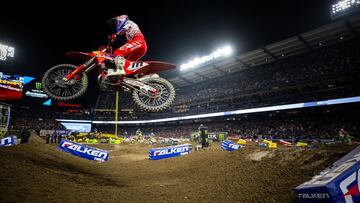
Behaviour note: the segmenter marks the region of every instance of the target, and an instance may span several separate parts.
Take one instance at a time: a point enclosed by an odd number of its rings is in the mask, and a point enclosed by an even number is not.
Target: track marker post
[[[115,111],[115,135],[118,136],[118,109],[119,103],[118,105],[119,97],[119,91],[116,91],[116,96]]]

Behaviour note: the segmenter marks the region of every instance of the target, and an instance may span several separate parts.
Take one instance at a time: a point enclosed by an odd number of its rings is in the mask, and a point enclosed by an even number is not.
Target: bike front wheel
[[[49,97],[59,101],[65,101],[75,99],[83,95],[87,89],[88,85],[88,76],[84,73],[78,76],[76,76],[72,79],[65,81],[64,78],[75,69],[78,67],[70,64],[60,64],[53,67],[46,71],[42,79],[43,90]]]

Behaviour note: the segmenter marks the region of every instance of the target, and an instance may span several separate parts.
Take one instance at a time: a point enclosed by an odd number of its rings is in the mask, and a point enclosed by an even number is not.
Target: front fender
[[[67,52],[65,55],[70,58],[74,58],[78,59],[87,58],[85,59],[93,57],[95,55],[92,53],[80,52],[76,52],[70,51],[72,52]]]

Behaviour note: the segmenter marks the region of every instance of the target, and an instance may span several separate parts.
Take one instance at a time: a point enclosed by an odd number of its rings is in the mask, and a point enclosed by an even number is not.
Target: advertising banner
[[[240,149],[242,146],[235,143],[235,142],[228,140],[224,140],[223,142],[222,140],[221,147],[224,149],[228,151],[232,151]]]
[[[4,147],[13,146],[18,144],[18,141],[16,136],[10,136],[8,137],[7,137],[0,139],[0,147]]]
[[[183,144],[181,145],[172,146],[161,148],[151,148],[149,151],[149,156],[150,160],[158,160],[162,159],[175,157],[178,156],[190,154],[189,153],[192,148],[192,145],[190,144]]]
[[[22,99],[23,89],[23,77],[18,76],[14,76],[6,75],[1,72],[0,73],[0,100],[3,101],[10,101]]]
[[[60,144],[59,145],[59,149],[61,150],[69,153],[76,156],[90,160],[101,161],[107,161],[109,156],[109,155],[108,151],[96,148],[89,147],[85,145],[83,145],[73,142],[66,140],[62,140]]]
[[[359,189],[360,179],[360,146],[359,146],[329,167],[322,171],[319,175],[315,176],[310,180],[302,184],[295,188],[298,195],[299,201],[305,203],[323,202],[350,203],[355,203],[360,202],[360,193]]]

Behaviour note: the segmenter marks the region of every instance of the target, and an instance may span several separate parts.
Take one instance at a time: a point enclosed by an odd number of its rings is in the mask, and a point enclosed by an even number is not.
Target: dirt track
[[[206,151],[194,152],[186,156],[156,161],[147,160],[149,146],[143,145],[97,145],[97,147],[110,150],[110,158],[108,162],[100,163],[79,158],[58,150],[56,145],[46,145],[39,137],[31,136],[30,143],[0,149],[0,183],[0,202],[142,202],[297,202],[296,195],[292,189],[307,180],[342,156],[355,146],[335,146],[312,150],[298,150],[282,148],[276,150],[262,149],[255,146],[249,146],[233,152],[222,151],[216,144]]]

